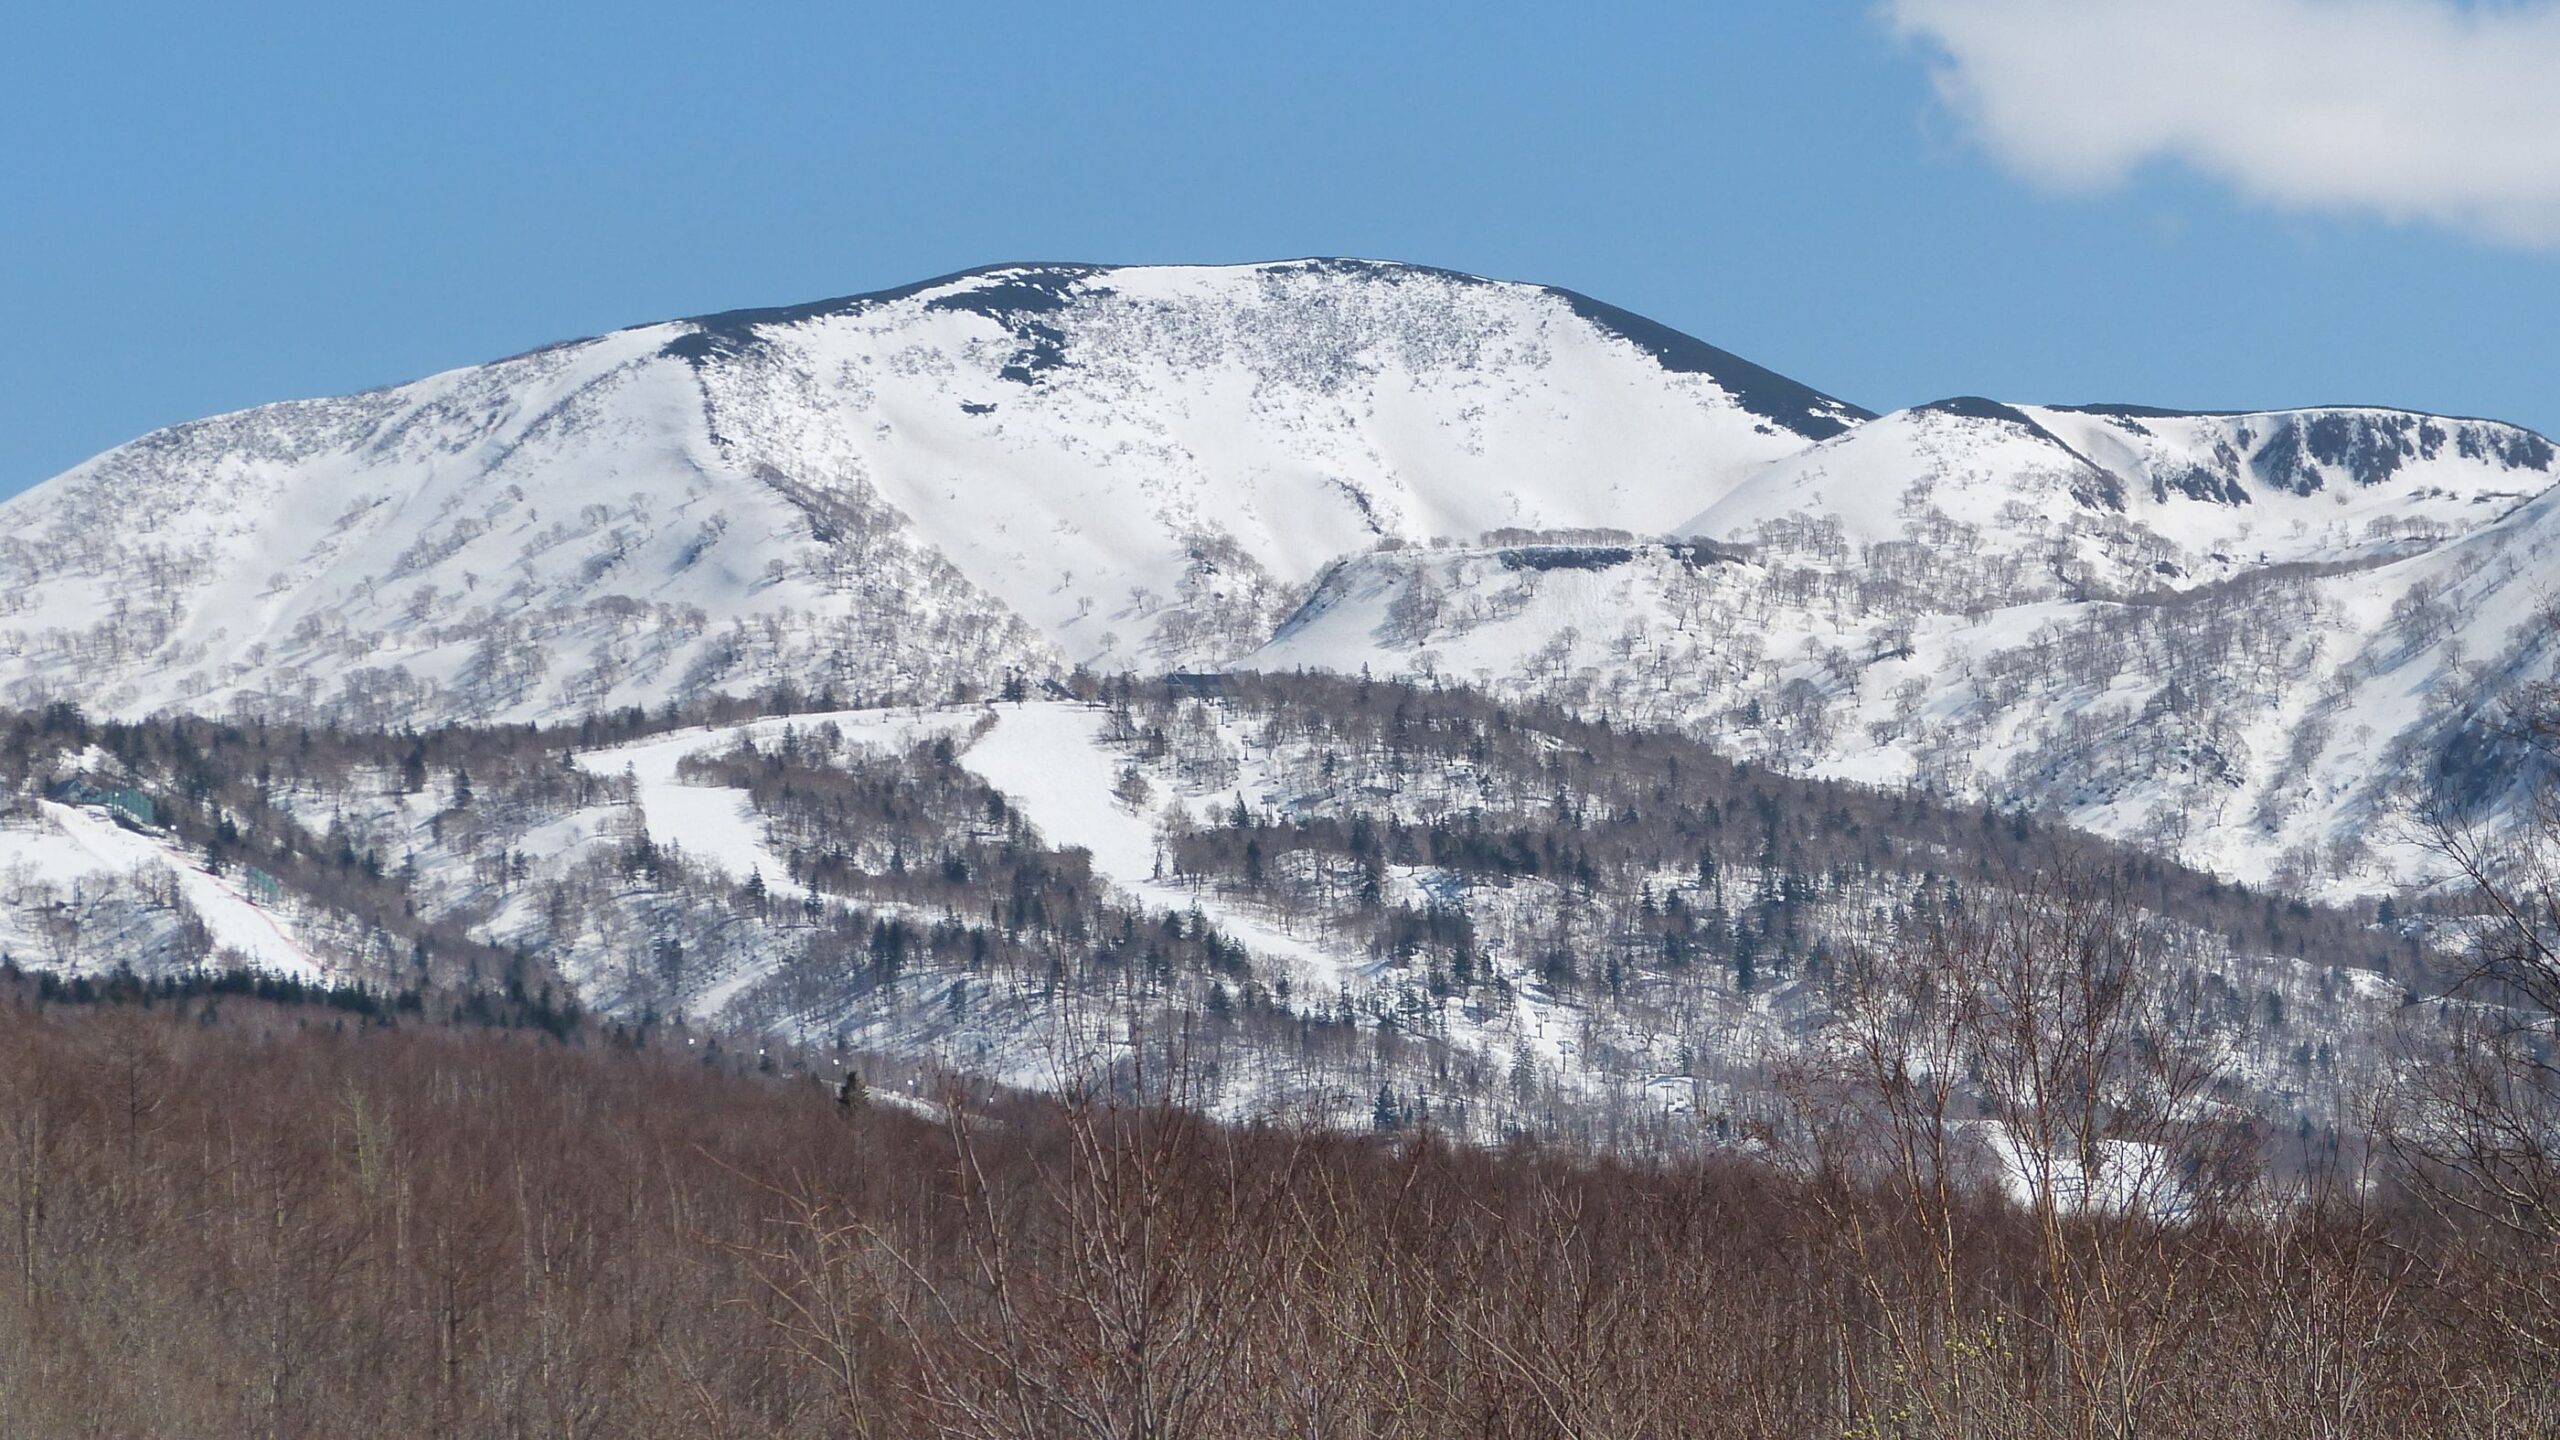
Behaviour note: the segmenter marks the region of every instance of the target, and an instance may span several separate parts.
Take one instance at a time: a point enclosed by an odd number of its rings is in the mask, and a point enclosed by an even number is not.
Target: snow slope
[[[870,697],[940,699],[1018,668],[1198,666],[1251,649],[1335,557],[1379,543],[1513,526],[1668,527],[1757,466],[1856,422],[1864,413],[1649,322],[1569,293],[1369,261],[1312,261],[1220,268],[1000,267],[877,295],[642,327],[349,398],[278,404],[148,435],[0,506],[0,697],[71,697],[96,711],[320,714],[361,723],[572,717],[601,708],[789,684]]]
[[[1241,907],[1161,878],[1154,815],[1135,813],[1113,797],[1123,766],[1103,740],[1104,712],[1090,707],[1054,703],[1003,707],[995,728],[962,754],[962,763],[1015,804],[1053,847],[1086,849],[1099,876],[1155,912],[1197,910],[1259,957],[1293,966],[1301,979],[1314,979],[1328,988],[1353,978],[1357,969],[1312,937],[1292,934],[1279,922],[1248,914]]]
[[[768,846],[763,821],[756,815],[745,792],[719,787],[688,784],[678,776],[679,766],[687,757],[729,748],[752,731],[752,727],[692,731],[616,749],[587,752],[576,757],[579,767],[597,775],[628,774],[634,782],[644,829],[654,846],[676,849],[688,860],[739,883],[757,875],[775,895],[796,898],[805,892],[790,876],[787,861]]]

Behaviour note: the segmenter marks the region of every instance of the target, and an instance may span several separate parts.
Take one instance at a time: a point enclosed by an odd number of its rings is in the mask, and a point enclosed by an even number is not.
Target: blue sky
[[[2461,211],[2270,183],[2264,155],[2113,134],[2085,174],[2030,148],[2052,96],[2008,98],[1993,56],[1942,89],[1950,57],[1973,66],[1958,16],[2048,0],[1730,0],[1584,5],[691,5],[20,6],[0,75],[0,495],[156,426],[269,400],[356,390],[654,318],[874,289],[995,260],[1230,261],[1312,254],[1378,255],[1569,286],[1630,307],[1861,403],[1882,409],[1958,393],[2226,408],[2361,400],[2500,417],[2560,432],[2547,328],[2560,309],[2560,257]],[[2162,122],[2165,136],[2248,119]]]

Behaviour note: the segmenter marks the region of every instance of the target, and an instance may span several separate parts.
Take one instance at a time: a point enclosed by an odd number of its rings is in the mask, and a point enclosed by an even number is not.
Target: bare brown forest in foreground
[[[44,1006],[23,989],[0,1012],[0,1432],[12,1436],[2223,1436],[2549,1435],[2560,1422],[2548,1241],[2377,1186],[2306,1193],[2284,1208],[2210,1207],[2169,1220],[2020,1206],[1902,1169],[1855,1181],[1824,1163],[1698,1162],[1652,1166],[1544,1151],[1218,1126],[1175,1107],[1110,1101],[957,1103],[941,1121],[882,1098],[842,1097],[821,1078],[742,1074],[675,1052],[234,1000]]]

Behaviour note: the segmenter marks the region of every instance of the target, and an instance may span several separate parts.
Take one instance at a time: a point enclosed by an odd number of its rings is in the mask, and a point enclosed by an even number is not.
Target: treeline
[[[1891,1173],[1730,1161],[1642,1164],[1547,1151],[1214,1125],[1184,1108],[1181,1038],[1151,1037],[1060,1105],[947,1093],[924,1105],[825,1074],[747,1076],[668,1052],[409,1026],[236,1000],[210,1025],[195,1001],[141,1007],[0,1008],[0,1429],[27,1435],[756,1437],[1734,1437],[2543,1436],[2560,1424],[2560,1371],[2529,1276],[2549,1277],[2548,1255],[2411,1202],[2392,1183],[2337,1183],[2287,1204],[2158,1218],[2023,1208],[1978,1185],[1916,1210]]]

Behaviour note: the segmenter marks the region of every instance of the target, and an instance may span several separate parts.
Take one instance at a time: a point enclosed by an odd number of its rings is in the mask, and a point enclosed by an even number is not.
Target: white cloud
[[[1882,0],[1892,25],[1935,50],[1939,91],[2000,159],[2038,181],[2066,188],[2101,188],[2155,157],[2178,160],[2273,205],[2432,222],[2505,244],[2560,249],[2560,2],[2448,4],[2448,0]]]

